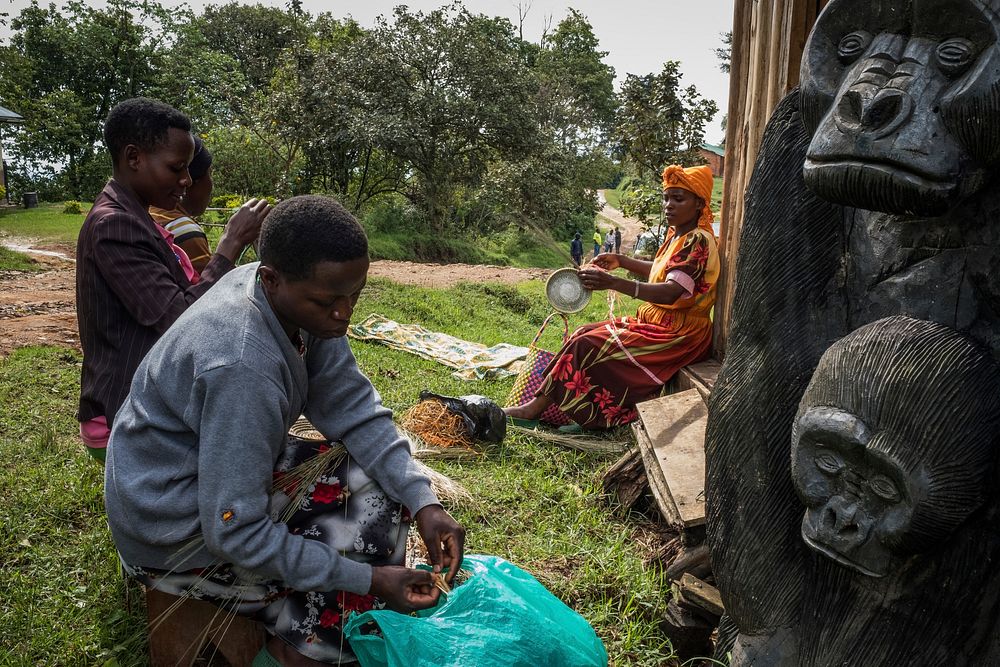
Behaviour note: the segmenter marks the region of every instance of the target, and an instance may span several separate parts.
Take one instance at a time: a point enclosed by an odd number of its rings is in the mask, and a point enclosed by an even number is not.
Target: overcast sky
[[[536,42],[549,20],[553,28],[566,14],[570,5],[587,16],[600,42],[600,49],[610,52],[604,61],[614,67],[619,84],[627,73],[642,74],[658,71],[666,60],[680,60],[684,86],[694,84],[704,96],[716,100],[721,112],[705,137],[708,142],[717,143],[723,138],[719,123],[728,100],[728,76],[720,72],[714,51],[721,43],[720,33],[731,29],[733,17],[733,0],[575,0],[520,0],[523,5],[531,5],[524,26],[525,38]],[[446,4],[440,0],[303,0],[303,7],[310,13],[329,12],[338,17],[351,16],[363,26],[370,27],[378,14],[390,15],[395,4],[406,4],[413,10],[430,10]],[[517,23],[517,0],[464,0],[465,6],[474,13],[504,16]],[[30,2],[26,0],[0,0],[0,10],[14,16]],[[210,3],[194,0],[186,3],[197,11],[207,4],[224,4],[221,0]],[[287,0],[261,0],[261,4],[284,7]],[[179,6],[181,0],[159,0],[165,6]],[[5,39],[9,31],[0,30],[0,38]]]

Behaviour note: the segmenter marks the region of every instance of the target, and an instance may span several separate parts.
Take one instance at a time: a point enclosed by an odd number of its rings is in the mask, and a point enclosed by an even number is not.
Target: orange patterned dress
[[[625,317],[583,326],[574,333],[545,370],[545,379],[536,394],[547,397],[572,420],[586,429],[604,429],[633,421],[637,416],[635,404],[657,396],[665,383],[681,368],[705,358],[710,351],[712,331],[711,313],[716,297],[716,285],[721,269],[715,236],[700,227],[679,237],[669,236],[656,254],[649,277],[649,282],[665,282],[669,273],[676,271],[684,274],[678,282],[689,285],[691,291],[671,305],[643,303],[635,317]]]

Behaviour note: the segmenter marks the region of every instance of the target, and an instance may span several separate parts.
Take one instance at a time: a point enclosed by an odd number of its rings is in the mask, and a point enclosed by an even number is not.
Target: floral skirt
[[[635,405],[658,395],[664,385],[679,369],[707,357],[711,344],[711,321],[705,318],[706,326],[690,328],[682,332],[628,317],[583,326],[575,331],[544,371],[545,379],[535,395],[546,396],[572,420],[586,429],[604,429],[628,423],[637,418]]]
[[[137,567],[123,562],[126,572],[148,587],[170,594],[211,602],[227,612],[254,618],[304,656],[330,664],[351,664],[357,661],[342,632],[343,623],[351,612],[362,612],[385,606],[377,597],[341,591],[307,592],[291,590],[280,581],[264,580],[250,572],[229,563],[179,572]],[[350,559],[375,565],[404,565],[409,519],[401,505],[390,499],[346,454],[344,460],[318,478],[298,500],[296,507],[289,507],[289,496],[277,491],[272,497],[272,512],[275,519],[287,523],[290,532],[323,541]],[[328,444],[291,438],[275,469],[276,481],[295,467],[329,448]],[[294,487],[288,492],[297,497]]]

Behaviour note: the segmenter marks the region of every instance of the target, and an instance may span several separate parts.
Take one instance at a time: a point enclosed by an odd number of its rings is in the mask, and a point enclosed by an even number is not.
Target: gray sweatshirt
[[[182,571],[226,561],[302,591],[344,590],[361,594],[370,590],[371,566],[348,560],[323,543],[292,534],[269,517],[272,471],[293,421],[302,413],[328,438],[343,441],[351,457],[392,497],[415,513],[437,501],[426,476],[416,469],[406,440],[400,436],[370,381],[360,372],[345,337],[323,340],[303,334],[307,350],[303,358],[292,345],[255,280],[257,263],[232,270],[179,318],[150,351],[136,371],[128,397],[116,417],[107,451],[104,498],[113,538],[122,557],[130,565]],[[183,547],[200,534],[205,541],[193,554]]]

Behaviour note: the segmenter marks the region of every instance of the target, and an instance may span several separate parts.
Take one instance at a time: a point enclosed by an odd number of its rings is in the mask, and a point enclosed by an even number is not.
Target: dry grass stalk
[[[442,593],[446,595],[451,592],[451,588],[448,584],[443,575],[439,573],[431,573],[434,580],[434,586],[439,589]]]
[[[450,411],[443,402],[433,399],[427,399],[419,402],[402,415],[401,423],[406,430],[420,437],[421,440],[431,446],[441,448],[450,448],[454,447],[472,449],[473,442],[461,416]]]
[[[628,441],[602,439],[581,435],[572,435],[541,430],[536,428],[531,429],[509,424],[507,428],[508,432],[514,432],[565,447],[590,453],[623,452],[629,445]]]
[[[308,459],[291,469],[274,481],[271,492],[280,492],[289,497],[289,502],[279,515],[279,521],[283,523],[288,521],[297,510],[306,496],[319,479],[342,464],[348,454],[342,443],[333,443],[327,449]]]

